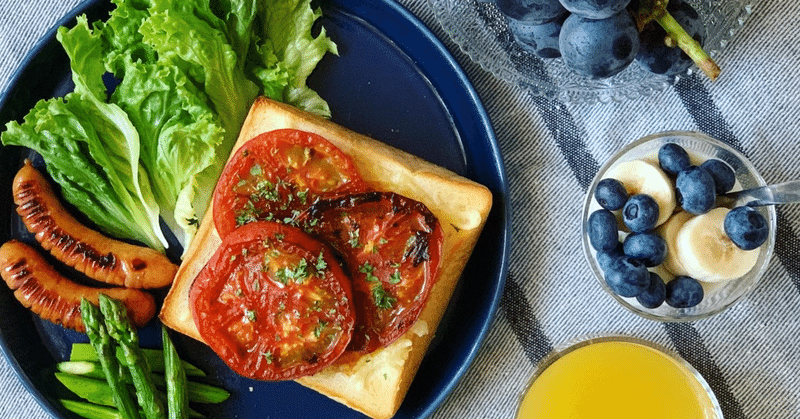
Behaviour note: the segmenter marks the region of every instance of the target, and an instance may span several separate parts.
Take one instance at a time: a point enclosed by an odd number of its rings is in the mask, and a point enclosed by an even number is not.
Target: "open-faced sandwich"
[[[190,245],[159,315],[164,324],[211,347],[232,369],[243,376],[263,380],[294,380],[374,418],[390,418],[397,411],[425,354],[488,215],[493,197],[487,188],[419,158],[285,104],[258,97],[249,112],[194,240]]]

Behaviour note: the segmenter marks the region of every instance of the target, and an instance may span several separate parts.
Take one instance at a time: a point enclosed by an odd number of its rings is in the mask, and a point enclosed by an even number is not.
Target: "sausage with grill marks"
[[[134,288],[160,288],[171,284],[178,269],[164,254],[146,247],[133,245],[107,237],[85,226],[69,214],[59,201],[48,182],[40,172],[32,166],[30,160],[26,160],[13,181],[13,193],[18,213],[29,231],[34,234],[37,241],[56,258],[93,279],[110,284]]]
[[[80,306],[81,298],[85,298],[93,303],[98,305],[98,296],[102,293],[123,303],[127,309],[130,319],[139,328],[148,323],[155,316],[156,306],[153,296],[144,290],[117,287],[111,288],[98,288],[81,285],[68,279],[55,270],[35,248],[18,241],[12,240],[0,246],[0,274],[16,297],[24,306],[44,319],[81,332],[86,331],[81,317]]]

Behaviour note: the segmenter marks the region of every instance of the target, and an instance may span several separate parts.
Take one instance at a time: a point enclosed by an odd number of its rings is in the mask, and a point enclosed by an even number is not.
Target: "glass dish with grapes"
[[[719,62],[720,53],[752,12],[752,0],[533,0],[429,0],[438,19],[448,34],[472,59],[500,78],[525,88],[534,94],[573,103],[608,102],[639,98],[663,89],[682,78],[699,71],[713,80],[720,75]]]

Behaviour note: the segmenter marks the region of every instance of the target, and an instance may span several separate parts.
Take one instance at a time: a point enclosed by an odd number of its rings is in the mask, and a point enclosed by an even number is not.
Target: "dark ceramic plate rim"
[[[484,295],[480,320],[470,329],[474,339],[465,347],[447,349],[459,354],[461,358],[455,367],[446,372],[451,376],[438,389],[421,411],[417,412],[419,418],[428,416],[441,404],[472,363],[485,337],[497,311],[507,275],[510,232],[510,221],[507,199],[508,187],[501,155],[488,117],[475,90],[458,64],[441,42],[412,14],[404,8],[391,0],[378,0],[367,6],[359,5],[349,11],[376,27],[406,54],[413,58],[444,102],[463,141],[467,160],[466,176],[488,185],[494,196],[494,205],[487,224],[487,229],[493,223],[497,229],[497,237],[486,238],[486,231],[478,243],[493,239],[498,261],[493,269],[491,293]],[[105,0],[87,0],[78,5],[45,34],[25,57],[14,73],[6,90],[0,97],[0,110],[4,110],[13,92],[20,88],[19,81],[45,46],[54,40],[57,28],[69,24],[77,16]],[[61,410],[53,405],[50,398],[46,397],[23,369],[19,361],[11,351],[4,332],[0,329],[0,349],[27,391],[31,393],[44,410],[55,417],[61,417]],[[470,152],[473,147],[479,149],[487,147],[491,155],[489,159],[476,161]],[[333,3],[344,3],[348,0],[337,0]],[[381,22],[384,17],[392,21]]]

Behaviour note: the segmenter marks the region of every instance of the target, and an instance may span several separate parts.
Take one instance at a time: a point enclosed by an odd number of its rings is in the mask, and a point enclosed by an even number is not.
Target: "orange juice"
[[[606,418],[623,419],[722,419],[718,405],[711,392],[698,379],[699,375],[689,366],[647,345],[623,340],[609,340],[583,345],[577,345],[559,356],[535,378],[523,399],[517,415],[517,419],[602,419]]]

